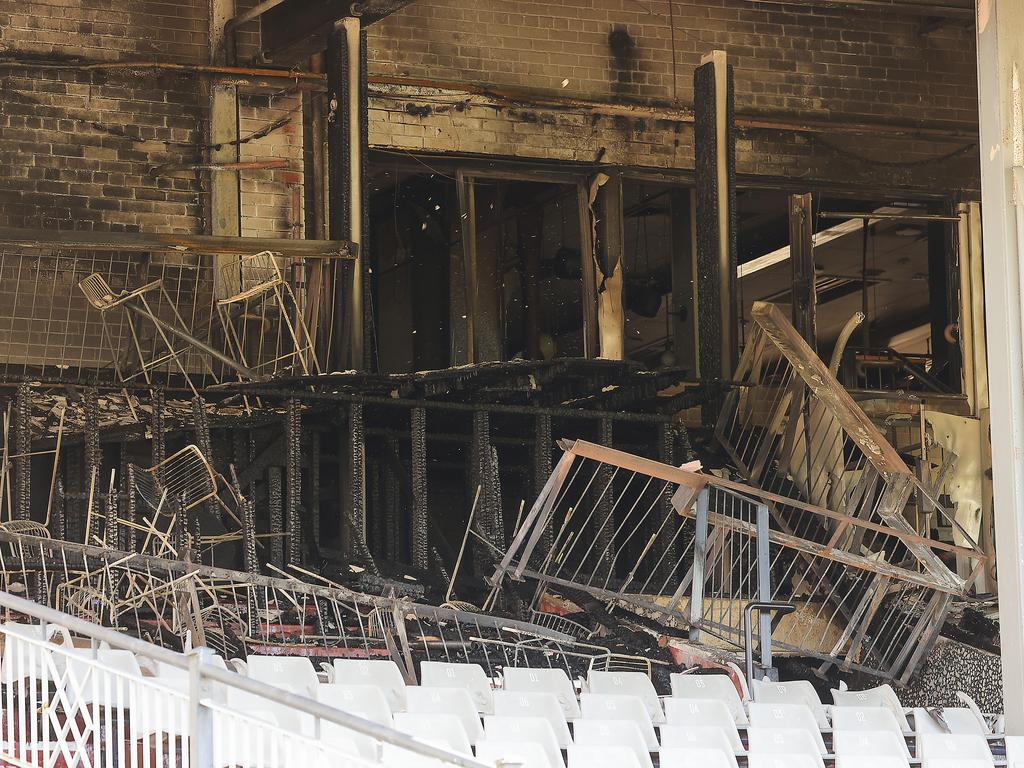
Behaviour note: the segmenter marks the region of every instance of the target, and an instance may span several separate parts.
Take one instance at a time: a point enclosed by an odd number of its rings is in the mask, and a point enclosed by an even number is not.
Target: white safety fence
[[[0,675],[3,707],[0,765],[27,768],[358,768],[381,765],[485,768],[471,757],[453,754],[376,723],[225,670],[204,648],[182,655],[0,591],[0,608],[6,614],[19,613],[19,621],[0,624],[3,647]]]

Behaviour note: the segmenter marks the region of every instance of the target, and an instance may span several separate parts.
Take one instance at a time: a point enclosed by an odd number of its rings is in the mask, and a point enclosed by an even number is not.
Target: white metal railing
[[[214,664],[206,648],[183,655],[0,591],[0,609],[27,616],[38,624],[0,624],[0,636],[4,641],[0,673],[3,707],[0,764],[24,768],[331,768],[362,768],[381,765],[384,750],[406,754],[411,762],[466,768],[486,768],[471,757],[450,753],[385,726],[292,693],[240,676]]]

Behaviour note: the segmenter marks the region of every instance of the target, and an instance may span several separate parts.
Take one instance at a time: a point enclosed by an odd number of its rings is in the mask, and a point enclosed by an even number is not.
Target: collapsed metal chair
[[[157,515],[166,512],[170,517],[170,523],[166,531],[156,529],[156,516],[147,531],[161,540],[165,546],[174,532],[180,532],[195,515],[195,509],[209,502],[211,511],[219,510],[237,526],[237,531],[209,536],[199,536],[198,546],[211,548],[217,544],[243,539],[246,532],[236,510],[241,508],[244,499],[212,466],[196,445],[188,445],[152,467],[144,468],[129,464],[130,486]]]
[[[159,279],[132,290],[114,291],[100,273],[92,273],[77,284],[89,304],[100,312],[104,341],[109,348],[119,380],[125,384],[140,374],[148,385],[152,385],[150,372],[172,363],[179,371],[194,394],[199,394],[182,359],[191,348],[202,353],[211,352],[210,348],[190,334],[184,320]],[[133,349],[138,358],[139,370],[129,375],[123,370],[120,360],[120,344],[115,344],[106,316],[107,312],[124,307]],[[144,344],[137,329],[135,316],[149,320],[164,348],[160,350],[155,338],[149,354],[143,351]],[[147,296],[158,291],[173,314],[174,323],[161,319]],[[216,377],[204,353],[198,356],[210,374]],[[177,347],[168,336],[175,336],[183,347]]]
[[[234,292],[216,303],[227,346],[227,354],[255,372],[270,375],[285,373],[296,375],[320,374],[321,370],[312,337],[303,317],[302,308],[278,264],[279,255],[269,251],[240,257],[220,268],[220,284],[231,288]]]

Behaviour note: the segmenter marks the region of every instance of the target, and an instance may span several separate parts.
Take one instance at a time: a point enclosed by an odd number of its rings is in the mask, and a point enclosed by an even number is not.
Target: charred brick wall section
[[[207,231],[205,212],[209,193],[209,173],[166,168],[205,161],[208,107],[203,80],[190,74],[0,66],[0,226],[77,230],[199,233]],[[0,0],[0,58],[26,60],[136,61],[192,64],[210,61],[206,0],[161,3],[148,0]],[[83,302],[76,283],[92,271],[102,271],[117,290],[166,275],[168,258],[105,254],[27,256],[11,248],[0,254],[0,369],[26,361],[94,365],[110,359],[100,337],[97,313]],[[241,147],[242,160],[285,159],[294,161],[284,170],[242,172],[243,234],[286,237],[292,233],[291,188],[302,185],[301,115],[294,111],[298,97],[243,94],[239,102],[242,135],[253,132],[285,116],[295,118],[270,134]],[[243,44],[253,36],[250,30],[242,33]]]
[[[888,12],[854,14],[813,4],[680,0],[662,0],[569,0],[562,2],[483,0],[470,4],[454,0],[422,0],[373,27],[369,36],[372,74],[534,91],[542,95],[689,107],[693,100],[692,73],[703,53],[723,48],[735,68],[737,112],[741,115],[845,123],[891,122],[942,125],[971,132],[977,119],[973,30],[955,23],[922,36],[920,18]],[[376,87],[371,142],[410,149],[540,157],[591,162],[599,156],[606,162],[661,168],[693,168],[691,127],[686,123],[604,116],[577,110],[537,110],[431,90],[395,93],[394,87]],[[978,189],[978,160],[975,148],[960,151],[971,139],[897,138],[836,133],[824,136],[790,131],[756,130],[739,137],[738,172],[763,176],[784,176],[926,190]]]

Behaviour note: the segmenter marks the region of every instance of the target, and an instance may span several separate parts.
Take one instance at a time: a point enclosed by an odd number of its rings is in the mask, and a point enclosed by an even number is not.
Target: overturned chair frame
[[[218,300],[216,304],[227,347],[226,353],[257,373],[266,374],[290,373],[294,375],[320,374],[321,370],[317,357],[313,338],[303,317],[302,309],[289,283],[284,277],[278,263],[279,255],[269,251],[240,257],[220,268],[219,284],[233,291],[231,295]]]
[[[213,468],[197,446],[188,445],[152,467],[143,468],[133,464],[129,465],[130,484],[143,500],[155,513],[160,513],[167,505],[171,508],[172,522],[167,532],[157,531],[155,517],[149,532],[163,538],[175,529],[174,516],[184,516],[201,505],[208,503],[215,509],[219,509],[238,526],[237,532],[211,537],[205,537],[199,544],[211,545],[241,539],[255,532],[247,531],[235,510],[240,509],[245,499],[234,489]],[[228,496],[226,501],[221,495],[222,487]]]
[[[176,306],[164,288],[161,280],[155,280],[133,290],[115,292],[100,273],[93,273],[78,283],[79,287],[89,304],[100,312],[104,340],[110,350],[118,378],[122,382],[127,382],[141,373],[147,385],[152,385],[150,371],[173,362],[194,394],[199,394],[182,360],[186,349],[176,349],[168,335],[176,337],[201,353],[210,352],[209,347],[192,336]],[[114,343],[106,317],[107,312],[119,308],[124,308],[133,347],[139,361],[139,372],[126,375],[120,362],[118,345]],[[153,353],[147,360],[133,315],[145,318],[151,322],[167,351],[160,354]],[[160,319],[146,296],[158,290],[174,314],[175,324]],[[204,354],[199,354],[200,358],[211,375],[215,375]]]

